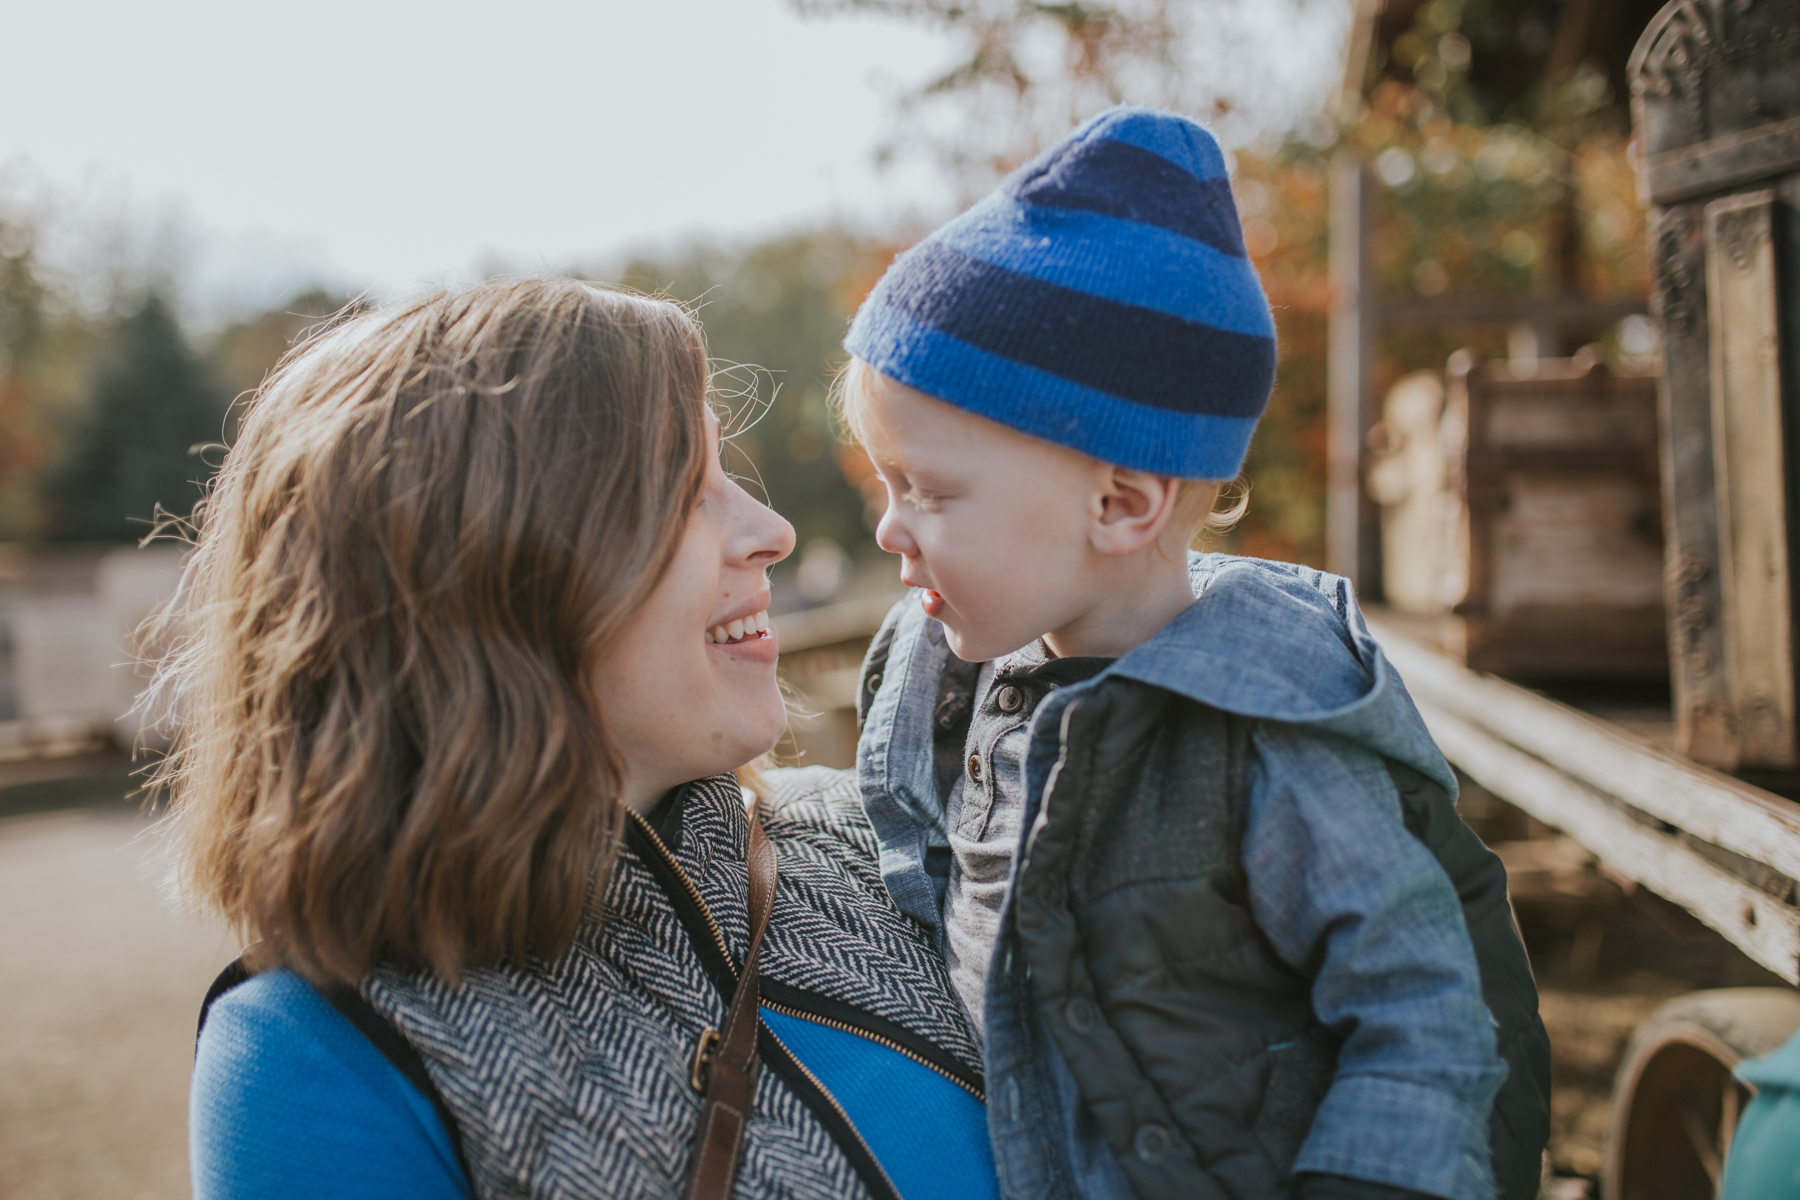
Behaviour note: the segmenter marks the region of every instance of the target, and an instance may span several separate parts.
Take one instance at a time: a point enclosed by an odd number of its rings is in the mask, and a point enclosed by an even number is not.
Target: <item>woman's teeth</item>
[[[766,609],[749,617],[716,626],[707,632],[707,640],[709,644],[730,644],[766,635],[771,627]]]

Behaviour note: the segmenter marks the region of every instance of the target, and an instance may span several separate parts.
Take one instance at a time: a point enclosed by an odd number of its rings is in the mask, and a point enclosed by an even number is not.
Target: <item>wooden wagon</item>
[[[1334,492],[1334,527],[1365,538],[1337,563],[1389,604],[1371,608],[1371,623],[1446,755],[1465,777],[1589,851],[1613,878],[1649,889],[1686,909],[1781,979],[1800,980],[1800,740],[1796,733],[1796,523],[1800,518],[1800,396],[1794,385],[1800,352],[1800,223],[1800,0],[1676,0],[1648,25],[1630,62],[1642,185],[1648,202],[1662,358],[1660,377],[1634,380],[1568,359],[1519,369],[1467,361],[1401,383],[1381,412],[1338,405],[1337,428],[1374,437],[1337,448],[1357,464],[1355,492]],[[1800,991],[1767,987],[1695,994],[1671,1005],[1639,1031],[1616,1080],[1605,1183],[1608,1200],[1682,1200],[1712,1196],[1745,1093],[1728,1072],[1744,1056],[1773,1049],[1800,1025]],[[1558,680],[1668,678],[1668,700],[1624,723],[1546,696]]]

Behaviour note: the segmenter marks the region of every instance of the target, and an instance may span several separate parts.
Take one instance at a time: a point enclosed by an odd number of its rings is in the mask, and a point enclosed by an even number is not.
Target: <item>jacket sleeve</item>
[[[1360,1179],[1453,1200],[1489,1200],[1494,1192],[1488,1149],[1488,1111],[1504,1074],[1461,906],[1449,879],[1429,851],[1406,831],[1392,779],[1379,755],[1350,741],[1281,723],[1260,722],[1253,731],[1243,855],[1251,912],[1284,961],[1310,979],[1313,1008],[1320,1021],[1341,1039],[1336,1073],[1293,1169]]]

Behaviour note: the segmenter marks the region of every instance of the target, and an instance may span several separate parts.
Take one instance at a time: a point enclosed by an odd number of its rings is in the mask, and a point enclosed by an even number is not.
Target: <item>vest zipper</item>
[[[854,1138],[863,1156],[886,1186],[889,1195],[899,1200],[900,1194],[877,1157],[838,1100],[768,1026],[758,1018],[759,1033],[768,1037],[782,1052],[792,1066],[835,1113],[850,1137]],[[644,834],[672,873],[681,883],[703,917],[722,956],[735,975],[742,974],[735,966],[721,930],[696,886],[649,824],[635,811],[627,810],[627,814]],[[926,1065],[930,1064],[894,1044],[893,1048]],[[848,1030],[869,1037],[875,1036],[859,1030]],[[884,1044],[893,1045],[886,1038],[876,1038]],[[811,1019],[819,1020],[808,1014],[792,1013]]]
[[[985,1103],[985,1096],[982,1090],[961,1079],[893,1040],[882,1035],[846,1022],[823,1016],[792,1006],[764,999],[761,1006],[787,1016],[806,1020],[867,1039],[885,1047],[929,1069],[962,1088],[979,1101]]]
[[[680,866],[654,829],[637,812],[628,809],[627,814],[647,837],[667,866],[681,883],[700,912],[724,961],[736,977],[739,973],[720,928],[694,883]]]
[[[899,1191],[881,1163],[846,1112],[836,1098],[798,1056],[794,1055],[777,1034],[764,1023],[758,1025],[786,1055],[794,1067],[835,1111],[851,1136],[855,1137],[865,1155],[893,1197],[900,1198]]]

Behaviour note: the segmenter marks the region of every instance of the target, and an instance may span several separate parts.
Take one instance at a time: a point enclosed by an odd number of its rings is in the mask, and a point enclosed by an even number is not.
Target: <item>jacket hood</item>
[[[1304,725],[1351,739],[1417,770],[1455,796],[1455,777],[1428,733],[1399,676],[1369,632],[1348,580],[1303,566],[1220,554],[1192,553],[1188,565],[1197,601],[1145,643],[1124,655],[1106,673],[1160,687],[1203,704],[1244,716]]]

